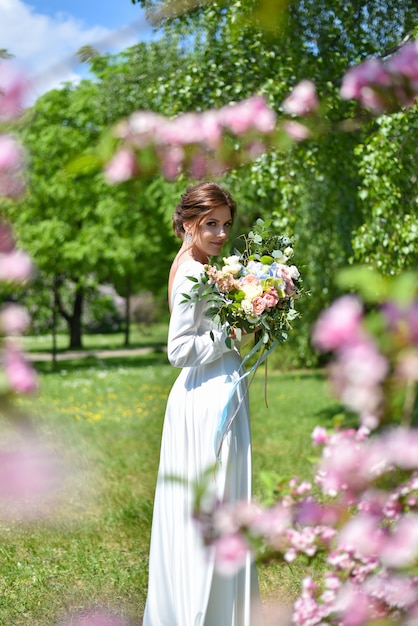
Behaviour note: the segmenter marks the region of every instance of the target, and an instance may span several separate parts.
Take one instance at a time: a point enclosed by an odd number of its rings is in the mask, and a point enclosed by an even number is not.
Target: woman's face
[[[193,237],[193,249],[195,258],[207,262],[208,257],[215,256],[219,254],[223,245],[228,238],[232,224],[232,220],[230,208],[226,205],[214,209],[207,214],[195,231],[192,231]]]

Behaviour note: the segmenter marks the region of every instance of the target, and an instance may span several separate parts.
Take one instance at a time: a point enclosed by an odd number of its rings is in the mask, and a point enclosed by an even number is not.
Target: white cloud
[[[77,61],[76,53],[79,48],[85,45],[93,45],[110,37],[110,31],[103,27],[95,27],[91,28],[69,15],[62,13],[57,13],[53,17],[35,13],[34,8],[20,0],[0,0],[0,47],[5,49],[11,54],[27,74],[29,78],[34,80],[33,87],[34,91],[33,98],[65,81],[76,80],[83,71]]]

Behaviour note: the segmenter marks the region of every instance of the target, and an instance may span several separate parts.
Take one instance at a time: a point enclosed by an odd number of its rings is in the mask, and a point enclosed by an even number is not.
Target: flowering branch
[[[149,111],[138,111],[115,126],[112,131],[112,155],[106,159],[105,176],[110,183],[120,183],[135,177],[147,176],[159,171],[168,179],[175,179],[182,171],[197,179],[209,176],[217,176],[229,169],[255,160],[262,153],[272,149],[285,149],[294,142],[303,141],[330,132],[331,126],[321,109],[315,86],[310,80],[302,80],[282,103],[281,108],[285,115],[278,119],[277,114],[262,96],[257,95],[237,103],[199,113],[185,113],[171,119]],[[386,61],[374,58],[348,70],[342,80],[340,95],[343,100],[357,100],[373,114],[377,115],[413,105],[418,93],[418,42],[414,40],[402,46]],[[339,130],[349,130],[357,126],[358,122],[350,119],[338,125]]]

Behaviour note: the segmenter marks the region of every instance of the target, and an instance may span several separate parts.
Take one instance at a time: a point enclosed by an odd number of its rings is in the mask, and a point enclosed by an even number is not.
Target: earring
[[[184,239],[186,246],[190,246],[192,243],[193,238],[191,233],[187,232]]]

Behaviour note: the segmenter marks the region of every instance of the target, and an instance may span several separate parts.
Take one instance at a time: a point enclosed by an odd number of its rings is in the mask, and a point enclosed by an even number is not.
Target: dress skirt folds
[[[188,260],[179,266],[173,284],[171,316],[168,341],[168,356],[171,364],[182,369],[172,389],[168,400],[163,428],[158,477],[155,497],[151,539],[148,594],[143,622],[143,626],[249,626],[254,624],[251,616],[254,605],[259,608],[257,576],[249,555],[245,567],[235,576],[227,577],[219,575],[215,570],[213,549],[204,548],[197,522],[192,518],[193,486],[216,462],[214,441],[217,427],[235,381],[239,378],[240,356],[237,350],[227,348],[223,331],[212,330],[212,322],[205,316],[206,302],[186,302],[183,294],[190,293],[193,283],[187,276],[200,277],[203,267],[198,261]],[[244,382],[232,399],[229,410],[233,413],[239,405],[238,413],[222,446],[221,462],[211,485],[220,501],[251,500],[251,446],[248,404]]]

